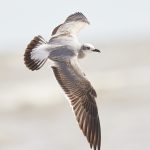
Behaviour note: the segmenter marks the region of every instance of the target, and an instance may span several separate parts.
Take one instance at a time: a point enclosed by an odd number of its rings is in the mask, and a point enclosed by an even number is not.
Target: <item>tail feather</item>
[[[48,58],[49,54],[48,50],[47,52],[47,47],[48,47],[47,43],[44,39],[44,38],[40,36],[36,36],[28,45],[25,51],[24,56],[24,62],[27,67],[31,70],[34,71],[32,70],[37,70],[41,68],[45,63]]]

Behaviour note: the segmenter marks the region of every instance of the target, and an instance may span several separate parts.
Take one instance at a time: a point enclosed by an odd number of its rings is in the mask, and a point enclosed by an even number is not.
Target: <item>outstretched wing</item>
[[[98,149],[99,150],[100,150],[101,136],[100,125],[97,107],[95,99],[96,95],[97,96],[95,91],[88,80],[86,79],[84,75],[80,70],[75,60],[71,59],[70,61],[64,62],[56,62],[56,66],[52,66],[53,71],[58,82],[62,88],[65,92],[65,93],[70,100],[75,114],[80,127],[87,139],[90,144],[91,148],[94,147],[94,150]]]
[[[87,19],[82,13],[78,12],[73,14],[69,16],[68,16],[64,23],[63,23],[59,25],[53,30],[52,35],[58,34],[57,35],[65,33],[73,34],[77,34],[83,27],[89,24],[89,21]]]

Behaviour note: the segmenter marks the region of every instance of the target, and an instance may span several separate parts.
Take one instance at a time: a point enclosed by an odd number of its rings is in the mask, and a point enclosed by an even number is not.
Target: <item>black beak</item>
[[[95,49],[91,51],[98,52],[102,52],[100,50],[96,49]]]

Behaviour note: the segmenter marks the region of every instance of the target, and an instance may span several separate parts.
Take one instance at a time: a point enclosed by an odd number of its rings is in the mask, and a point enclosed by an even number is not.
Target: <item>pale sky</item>
[[[97,38],[101,40],[119,38],[123,36],[150,36],[150,0],[127,0],[123,1],[119,0],[102,0],[104,1],[96,0],[73,0],[75,1],[67,0],[27,0],[23,1],[19,0],[1,0],[0,7],[0,51],[9,50],[7,49],[18,47],[22,47],[27,43],[36,35],[40,34],[47,39],[48,39],[53,28],[62,22],[63,22],[66,17],[71,14],[78,11],[82,12],[88,19],[91,23],[91,25],[82,31],[80,36],[88,39],[91,37],[96,39]]]

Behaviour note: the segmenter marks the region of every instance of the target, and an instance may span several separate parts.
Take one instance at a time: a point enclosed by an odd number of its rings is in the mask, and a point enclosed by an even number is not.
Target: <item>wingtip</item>
[[[65,21],[65,22],[76,21],[80,21],[84,22],[88,24],[90,24],[90,23],[83,13],[81,12],[76,12],[68,16],[66,20]]]

